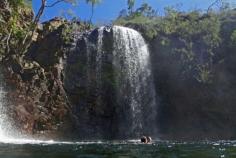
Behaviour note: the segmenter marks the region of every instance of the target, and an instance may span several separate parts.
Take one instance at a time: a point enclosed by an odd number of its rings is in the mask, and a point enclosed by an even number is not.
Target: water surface
[[[44,141],[37,141],[26,140],[22,141],[11,141],[0,144],[0,158],[111,158],[109,157],[116,158],[169,158],[236,158],[236,141],[230,141],[208,142],[180,142],[156,141],[151,144],[142,144],[138,141],[94,141],[72,142],[66,142]]]

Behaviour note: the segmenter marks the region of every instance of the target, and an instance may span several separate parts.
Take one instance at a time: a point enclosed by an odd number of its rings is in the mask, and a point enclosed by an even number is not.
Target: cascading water
[[[121,127],[125,127],[125,129],[121,128],[121,132],[127,130],[129,136],[153,133],[146,129],[153,129],[157,126],[154,125],[156,113],[155,93],[151,74],[149,50],[142,36],[135,30],[124,27],[118,26],[113,26],[113,37],[114,41],[113,46],[113,57],[114,55],[113,64],[118,75],[116,78],[119,86],[117,89],[118,98],[124,108],[128,109],[128,122],[123,122]]]
[[[7,102],[6,93],[4,89],[3,78],[2,73],[0,73],[0,141],[3,142],[9,141],[9,139],[13,139],[16,134],[14,127],[13,127],[11,118],[8,116],[9,110],[7,104]],[[0,72],[2,72],[1,70]]]
[[[14,120],[7,114],[11,113],[10,109],[9,108],[9,103],[6,95],[7,93],[6,89],[5,91],[6,86],[4,82],[3,75],[3,74],[0,67],[0,145],[1,143],[16,144],[32,144],[47,143],[45,144],[51,143],[55,143],[55,142],[51,140],[47,141],[32,139],[29,137],[23,134],[15,128],[14,123],[13,124]]]
[[[1,140],[5,140],[7,138],[7,134],[6,134],[8,129],[5,129],[8,127],[7,123],[8,117],[7,119],[6,112],[7,114],[4,104],[4,99],[5,91],[4,93],[3,88],[1,85],[0,90],[0,138]]]
[[[6,96],[7,92],[5,89],[6,85],[4,83],[3,74],[0,67],[0,145],[5,144],[3,143],[10,144],[73,144],[73,142],[61,142],[50,140],[41,140],[32,138],[29,136],[23,134],[15,128],[14,123],[13,124],[14,120],[7,114],[11,113],[9,109],[9,103]]]
[[[65,75],[64,82],[69,101],[74,105],[73,111],[78,118],[78,134],[83,138],[136,138],[141,135],[156,135],[156,114],[157,108],[155,98],[155,93],[152,78],[148,48],[143,38],[137,31],[125,27],[117,26],[110,28],[102,27],[86,35],[80,36],[73,51],[68,54],[65,64]],[[0,137],[1,141],[9,142],[39,142],[36,140],[26,139],[20,134],[14,131],[7,114],[8,110],[4,104],[4,91],[1,85],[0,90]],[[19,136],[23,139],[14,139]]]
[[[74,108],[74,112],[78,119],[78,133],[82,138],[86,137],[91,139],[96,138],[134,138],[143,134],[152,135],[156,135],[156,118],[157,108],[150,64],[150,59],[148,47],[140,33],[132,29],[119,26],[115,26],[111,28],[102,27],[93,31],[86,35],[80,35],[73,51],[69,53],[65,67],[65,89],[69,95],[69,99]]]
[[[103,49],[102,45],[103,41],[103,33],[104,27],[102,27],[98,29],[98,38],[97,45],[96,62],[96,87],[97,95],[96,102],[99,103],[101,102],[101,97],[103,96],[99,95],[102,93],[99,93],[102,87],[102,81],[101,83],[102,77],[101,79],[102,75],[101,77],[102,71],[102,59]]]

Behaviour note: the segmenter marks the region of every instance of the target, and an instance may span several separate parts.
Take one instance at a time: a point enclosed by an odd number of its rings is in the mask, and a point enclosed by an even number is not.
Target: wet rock
[[[10,57],[7,61],[4,61],[4,79],[7,85],[6,89],[11,107],[9,112],[12,117],[13,118],[18,129],[24,133],[35,134],[45,131],[49,132],[52,131],[58,131],[60,126],[62,130],[65,120],[67,123],[66,128],[70,128],[72,123],[67,121],[70,119],[70,109],[66,94],[63,85],[63,64],[62,64],[65,51],[63,47],[63,39],[60,38],[60,31],[63,31],[59,24],[55,27],[53,23],[54,30],[41,30],[36,42],[34,43],[25,57],[14,55]]]

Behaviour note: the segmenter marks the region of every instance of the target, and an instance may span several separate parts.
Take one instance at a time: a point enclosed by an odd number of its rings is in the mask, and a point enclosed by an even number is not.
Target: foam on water
[[[103,144],[106,142],[98,141],[78,141],[80,142],[74,141],[76,142],[70,141],[62,141],[48,140],[32,139],[19,139],[10,138],[6,139],[2,139],[1,138],[0,143],[5,144],[11,144],[22,145],[26,144],[35,145],[62,145],[60,144],[67,145],[72,145],[74,144],[79,145],[96,144]]]
[[[111,144],[115,145],[130,144],[142,144],[140,140],[139,139],[127,140],[123,140],[105,141],[99,141],[101,140],[93,141],[62,141],[48,140],[30,139],[20,139],[9,138],[5,139],[1,139],[0,141],[0,144],[6,144],[23,145],[27,144],[32,145],[82,145],[99,144]]]

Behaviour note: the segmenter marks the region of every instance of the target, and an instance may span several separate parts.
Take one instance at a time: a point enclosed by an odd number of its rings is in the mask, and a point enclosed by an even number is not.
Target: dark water
[[[111,158],[175,158],[236,158],[236,142],[229,142],[225,141],[217,142],[181,143],[175,142],[156,142],[152,144],[141,144],[136,142],[118,141],[114,142],[88,142],[66,143],[50,143],[28,144],[10,144],[4,143],[0,144],[0,158]]]

